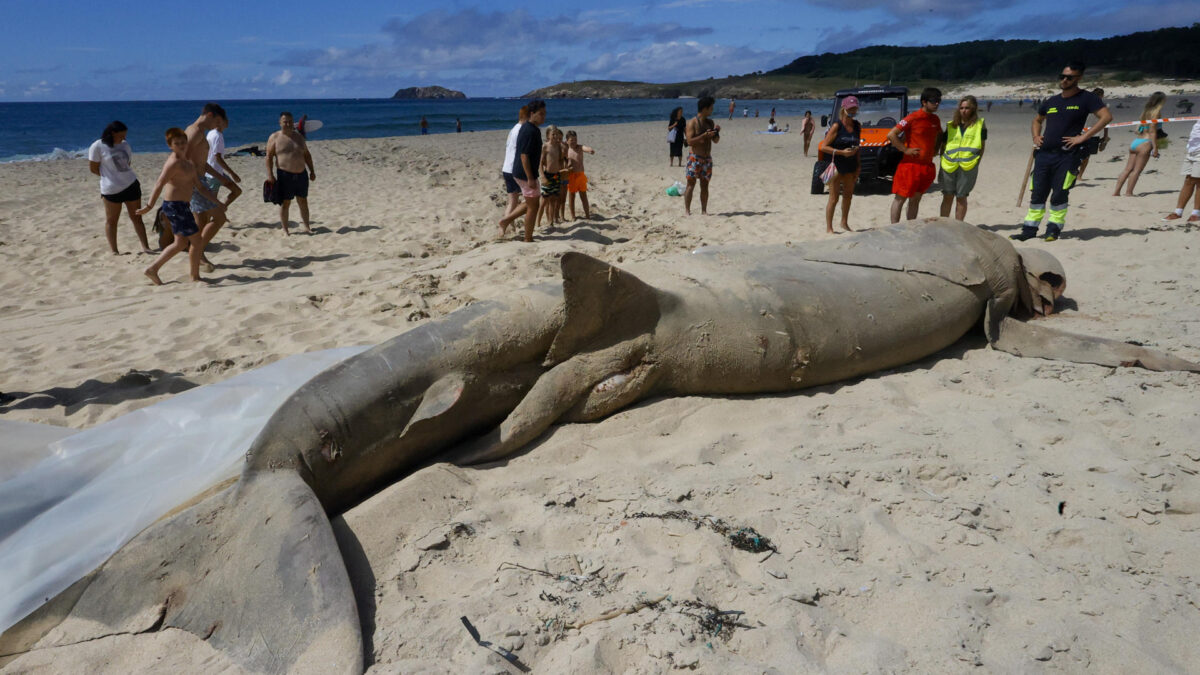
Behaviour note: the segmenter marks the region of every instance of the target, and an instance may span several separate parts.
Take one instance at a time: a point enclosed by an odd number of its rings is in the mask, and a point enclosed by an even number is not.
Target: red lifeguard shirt
[[[904,132],[905,148],[919,148],[920,154],[917,158],[906,155],[901,159],[901,163],[919,163],[924,164],[931,163],[936,149],[938,137],[942,130],[940,119],[936,114],[927,112],[923,109],[919,109],[901,120],[895,128]]]

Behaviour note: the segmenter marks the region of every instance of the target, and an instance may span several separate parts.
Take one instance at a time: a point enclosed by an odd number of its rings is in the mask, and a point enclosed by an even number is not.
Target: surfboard
[[[305,128],[304,130],[306,134],[319,130],[323,127],[323,122],[319,120],[307,119],[305,122]]]

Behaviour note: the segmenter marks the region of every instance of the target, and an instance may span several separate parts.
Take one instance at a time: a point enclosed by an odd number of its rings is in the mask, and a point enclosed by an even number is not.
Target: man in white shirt
[[[235,184],[241,181],[240,176],[224,161],[225,144],[223,134],[229,123],[226,117],[217,117],[217,124],[206,133],[206,140],[208,145],[207,164],[205,178],[206,185],[214,194],[218,194],[222,183],[230,186],[229,179],[233,182],[229,195],[224,202],[226,209],[243,191]],[[202,239],[206,247],[227,220],[223,213],[215,213],[203,228]]]
[[[524,213],[525,205],[521,198],[521,190],[513,177],[513,167],[516,160],[516,143],[521,127],[528,119],[528,106],[523,106],[519,111],[517,124],[511,129],[507,137],[505,155],[502,167],[502,175],[508,197],[508,203],[505,211],[504,218],[514,217]],[[501,226],[499,234],[500,239],[504,237],[506,229]]]
[[[222,119],[216,128],[209,131],[206,137],[209,143],[208,168],[215,169],[218,173],[230,178],[237,183],[241,182],[240,176],[227,164],[224,158],[225,146],[223,132],[228,126],[228,120]],[[210,171],[206,177],[214,180],[218,177]],[[231,196],[225,206],[236,197]]]

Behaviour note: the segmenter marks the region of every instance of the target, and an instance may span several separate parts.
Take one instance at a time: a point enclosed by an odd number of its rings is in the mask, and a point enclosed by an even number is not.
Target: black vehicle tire
[[[900,162],[903,157],[903,153],[889,144],[880,149],[878,165],[878,174],[880,177],[887,176],[893,176]]]
[[[812,176],[811,193],[815,195],[823,194],[825,190],[825,184],[821,179],[821,175],[829,165],[830,160],[817,160],[814,165]]]

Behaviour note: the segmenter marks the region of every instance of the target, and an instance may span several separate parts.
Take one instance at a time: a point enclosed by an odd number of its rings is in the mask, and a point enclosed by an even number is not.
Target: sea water
[[[457,120],[461,120],[464,132],[507,129],[513,125],[524,99],[475,98],[454,100],[341,99],[243,100],[220,101],[231,121],[225,135],[228,152],[254,144],[264,148],[269,135],[278,129],[279,112],[290,111],[298,121],[303,114],[325,125],[310,136],[310,140],[388,137],[420,134],[420,117],[427,117],[430,134],[455,133]],[[204,101],[139,101],[131,102],[68,102],[22,103],[0,102],[0,162],[81,158],[111,120],[121,120],[129,129],[127,138],[135,152],[167,152],[163,134],[168,127],[186,127],[200,114]],[[633,122],[662,121],[664,141],[670,111],[680,105],[688,117],[695,116],[696,99],[552,99],[547,101],[547,122],[566,129],[576,126]],[[752,118],[757,110],[764,129],[773,106],[783,121],[792,123],[808,109],[818,118],[831,107],[829,101],[779,100],[738,100],[736,117],[741,118],[746,108]],[[728,117],[728,98],[717,102],[715,117],[718,122]]]

